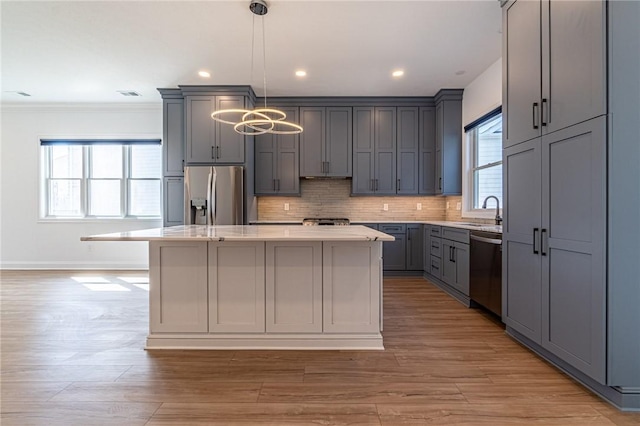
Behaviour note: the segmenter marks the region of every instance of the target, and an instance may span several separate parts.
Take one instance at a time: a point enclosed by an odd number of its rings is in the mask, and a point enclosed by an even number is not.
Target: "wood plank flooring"
[[[640,414],[621,413],[506,336],[500,322],[481,311],[466,308],[421,278],[386,278],[384,292],[384,351],[143,351],[148,324],[148,292],[145,288],[146,273],[106,271],[1,271],[1,376],[0,422],[3,426],[16,425],[349,425],[445,424],[640,425]]]

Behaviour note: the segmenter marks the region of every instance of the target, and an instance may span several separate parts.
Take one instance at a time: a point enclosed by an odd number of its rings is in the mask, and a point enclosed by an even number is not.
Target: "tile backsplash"
[[[351,179],[316,179],[312,180],[302,179],[301,184],[301,197],[288,197],[268,196],[258,197],[258,221],[300,221],[307,217],[345,217],[353,221],[369,221],[376,222],[402,220],[447,220],[448,213],[445,202],[448,197],[432,196],[350,196],[351,188]],[[284,203],[289,203],[289,211],[284,210]],[[383,204],[388,204],[388,211],[383,210]],[[422,210],[417,210],[417,203],[421,203]]]

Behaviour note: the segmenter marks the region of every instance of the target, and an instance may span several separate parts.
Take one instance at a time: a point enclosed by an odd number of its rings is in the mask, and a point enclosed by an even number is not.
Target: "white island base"
[[[265,226],[251,226],[240,233],[232,232],[225,236],[223,227],[208,227],[207,234],[187,237],[148,238],[150,257],[150,329],[146,345],[148,349],[304,349],[382,350],[382,242],[394,237],[360,226],[350,226],[343,230],[310,229],[300,226],[267,226],[263,234],[257,229]],[[141,235],[128,234],[128,238],[116,239],[111,235],[88,237],[84,240],[144,240]]]

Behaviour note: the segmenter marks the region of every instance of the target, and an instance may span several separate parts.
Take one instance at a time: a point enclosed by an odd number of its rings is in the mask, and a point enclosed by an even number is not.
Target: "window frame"
[[[481,208],[477,209],[473,207],[478,185],[475,178],[475,171],[486,169],[504,164],[502,160],[477,166],[476,167],[477,149],[477,131],[479,127],[501,115],[502,117],[502,107],[500,106],[482,116],[465,127],[463,154],[463,169],[462,214],[462,218],[492,219],[496,216],[494,204],[486,209]],[[503,205],[501,205],[499,211],[502,216]]]
[[[162,155],[161,139],[135,137],[123,139],[100,139],[40,138],[40,162],[39,195],[40,207],[39,222],[92,222],[115,221],[155,221],[162,220],[163,210],[162,202],[163,198]],[[120,180],[120,213],[116,215],[90,215],[91,180]],[[71,180],[80,182],[80,207],[81,215],[57,215],[51,214],[51,181]],[[158,181],[160,198],[157,215],[135,215],[127,214],[131,211],[130,196],[130,181]],[[93,152],[93,146],[106,144],[120,146],[122,153],[122,173],[120,178],[94,178],[91,163]],[[53,178],[53,161],[52,148],[57,145],[80,146],[82,150],[82,176],[78,178]],[[132,147],[141,145],[156,145],[160,155],[157,178],[132,178]]]

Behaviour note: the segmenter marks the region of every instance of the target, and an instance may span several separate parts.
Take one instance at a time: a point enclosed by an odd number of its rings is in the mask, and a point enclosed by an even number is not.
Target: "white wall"
[[[31,106],[15,105],[4,105],[0,111],[2,127],[0,145],[0,268],[28,269],[33,268],[55,269],[102,268],[109,269],[148,268],[147,242],[81,242],[79,237],[88,235],[158,227],[162,226],[160,220],[132,221],[120,221],[68,222],[52,223],[39,220],[39,181],[40,159],[39,138],[44,137],[162,137],[162,104],[135,105],[93,104],[73,105],[72,104]]]
[[[464,89],[462,119],[464,127],[502,104],[502,59],[499,59],[475,79]]]

